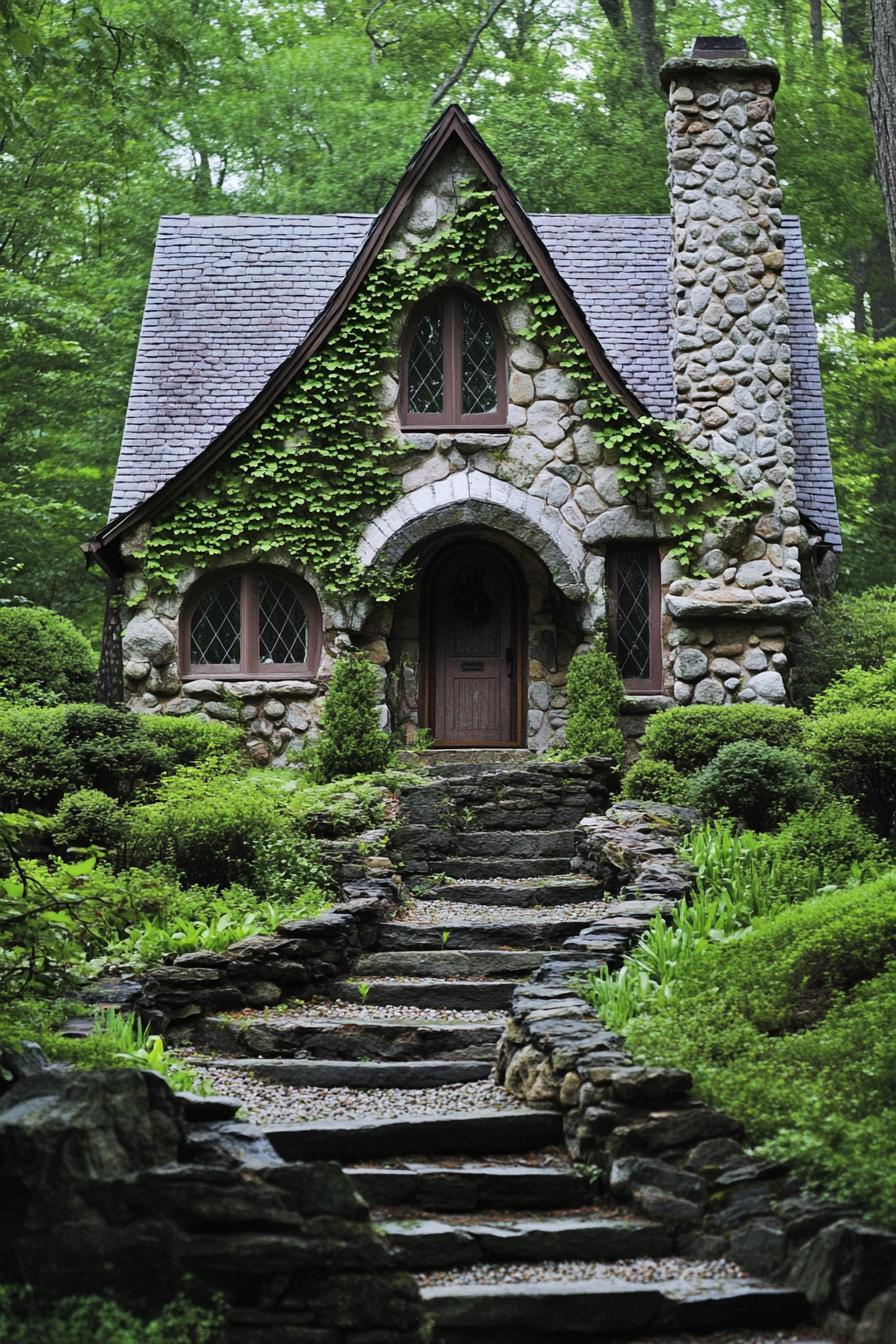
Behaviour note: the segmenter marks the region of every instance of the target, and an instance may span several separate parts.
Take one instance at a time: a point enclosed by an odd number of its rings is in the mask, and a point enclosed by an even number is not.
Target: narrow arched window
[[[226,573],[199,583],[184,605],[181,633],[181,670],[188,676],[212,675],[236,679],[249,676],[284,677],[314,674],[319,658],[321,623],[319,607],[309,586],[271,569],[248,569]]]
[[[413,312],[405,337],[402,365],[402,417],[405,425],[457,428],[503,424],[506,418],[506,374],[503,343],[498,322],[474,297],[462,290],[444,290]]]
[[[661,605],[660,564],[658,551],[652,547],[629,546],[614,549],[608,557],[610,612],[610,640],[626,690],[634,694],[655,692],[662,689]]]

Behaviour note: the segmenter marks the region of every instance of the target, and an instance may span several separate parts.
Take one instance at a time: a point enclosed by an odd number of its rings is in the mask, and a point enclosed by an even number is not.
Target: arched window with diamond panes
[[[470,293],[459,288],[441,291],[414,310],[407,326],[402,354],[401,385],[401,414],[405,426],[456,428],[502,425],[506,420],[506,359],[502,333],[495,316]]]
[[[254,568],[228,572],[200,581],[185,601],[181,629],[181,670],[187,676],[213,675],[223,679],[293,677],[314,674],[319,661],[321,622],[319,606],[311,589],[299,580],[270,568]]]
[[[610,641],[626,691],[634,694],[655,692],[662,689],[660,560],[657,548],[646,546],[622,546],[614,549],[609,555]]]

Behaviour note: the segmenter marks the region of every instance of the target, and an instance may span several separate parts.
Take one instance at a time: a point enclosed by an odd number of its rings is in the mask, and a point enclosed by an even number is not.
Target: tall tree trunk
[[[872,80],[869,98],[870,112],[875,136],[877,171],[883,195],[887,219],[892,264],[896,271],[896,8],[892,0],[869,0],[869,6],[872,64]]]
[[[663,47],[656,34],[655,0],[629,0],[633,28],[636,36],[644,68],[651,83],[660,93],[659,71],[664,59]]]

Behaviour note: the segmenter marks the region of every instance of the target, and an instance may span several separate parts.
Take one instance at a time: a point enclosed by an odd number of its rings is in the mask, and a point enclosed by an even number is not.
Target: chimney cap
[[[729,77],[739,84],[762,81],[767,82],[763,92],[774,95],[780,82],[780,72],[773,60],[751,58],[745,39],[739,35],[729,36],[700,35],[694,38],[692,49],[687,55],[671,58],[660,69],[661,88],[668,92],[673,81],[678,85],[709,80],[712,87],[718,87]]]
[[[704,35],[695,37],[691,54],[694,59],[735,59],[739,57],[748,57],[749,53],[745,39],[741,36],[717,36]]]

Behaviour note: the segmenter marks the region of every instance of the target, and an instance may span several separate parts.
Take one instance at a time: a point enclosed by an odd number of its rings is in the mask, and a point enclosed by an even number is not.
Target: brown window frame
[[[405,327],[400,354],[400,388],[399,411],[402,427],[410,429],[432,428],[458,432],[472,428],[507,428],[507,354],[503,331],[492,310],[471,291],[458,287],[439,290],[413,308]],[[463,305],[465,301],[475,303],[491,332],[495,343],[496,359],[496,394],[497,409],[492,413],[463,413]],[[409,411],[409,366],[411,347],[418,322],[426,313],[441,305],[443,312],[442,339],[443,361],[443,406],[440,412],[419,413]]]
[[[618,659],[618,559],[621,554],[643,553],[648,556],[649,576],[649,624],[650,646],[650,675],[646,678],[623,677],[623,687],[628,694],[655,694],[663,690],[661,562],[658,548],[649,544],[634,544],[627,546],[614,547],[608,554],[607,565],[609,609],[609,649]]]
[[[179,628],[180,637],[179,664],[181,675],[186,678],[212,677],[217,680],[281,680],[315,676],[319,665],[322,634],[322,619],[320,606],[314,591],[306,582],[273,566],[254,566],[224,569],[205,576],[192,587],[182,607]],[[240,660],[238,668],[233,664],[195,664],[191,659],[192,620],[202,596],[221,582],[235,577],[240,578]],[[277,579],[291,589],[304,608],[307,621],[307,641],[306,660],[301,663],[262,664],[259,658],[259,581],[265,576]]]

